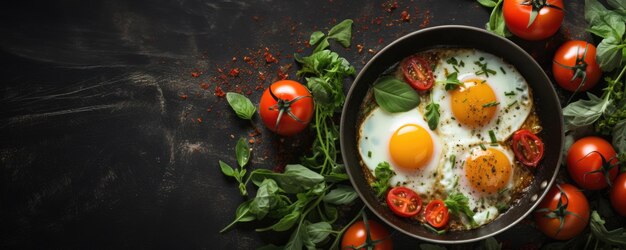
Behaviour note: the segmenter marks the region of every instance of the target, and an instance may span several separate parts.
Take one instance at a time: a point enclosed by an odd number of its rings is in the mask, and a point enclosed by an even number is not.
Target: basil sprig
[[[256,111],[256,108],[248,98],[243,95],[237,93],[231,92],[226,93],[226,99],[231,107],[235,112],[237,116],[243,119],[250,120]]]
[[[412,109],[418,106],[420,102],[420,98],[416,91],[407,84],[406,83],[391,76],[384,76],[376,81],[373,87],[375,100],[382,109],[391,113],[404,112]]]

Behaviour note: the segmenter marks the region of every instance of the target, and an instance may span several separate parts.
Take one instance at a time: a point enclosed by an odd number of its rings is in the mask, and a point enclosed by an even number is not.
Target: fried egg
[[[512,150],[500,144],[482,144],[470,146],[457,146],[451,147],[449,151],[445,156],[448,159],[443,166],[439,170],[442,177],[440,182],[447,194],[459,192],[468,197],[468,204],[471,210],[475,211],[473,218],[478,225],[482,225],[494,219],[499,215],[499,211],[498,207],[508,203],[510,199],[509,192],[515,189],[517,171]]]
[[[403,185],[412,189],[420,194],[427,195],[435,191],[432,188],[436,180],[437,170],[441,160],[443,149],[440,139],[434,132],[430,130],[421,113],[417,108],[402,113],[389,113],[376,106],[364,119],[359,130],[358,146],[362,161],[373,174],[379,163],[388,162],[396,174],[390,181],[391,186]]]
[[[438,129],[438,133],[442,139],[451,144],[467,145],[476,144],[480,142],[491,141],[491,132],[497,141],[504,141],[522,126],[532,109],[532,98],[527,82],[514,67],[493,55],[475,50],[460,49],[458,50],[442,50],[438,52],[438,60],[437,65],[433,73],[438,82],[432,88],[432,99],[440,105],[440,121]],[[463,84],[453,90],[445,90],[445,84],[440,83],[453,73],[457,73],[457,78]]]

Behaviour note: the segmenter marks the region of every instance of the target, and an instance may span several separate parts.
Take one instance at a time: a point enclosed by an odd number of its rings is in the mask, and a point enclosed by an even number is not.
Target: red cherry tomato
[[[267,128],[280,135],[287,136],[291,136],[300,132],[305,129],[313,116],[314,110],[314,103],[313,98],[306,87],[297,82],[289,80],[281,80],[272,84],[263,94],[261,98],[259,110],[262,119]]]
[[[602,72],[596,60],[596,47],[592,44],[588,43],[584,41],[574,40],[565,43],[555,52],[552,69],[556,82],[563,88],[570,91],[585,91],[591,89],[597,84],[601,77]]]
[[[527,166],[536,167],[538,163],[542,158],[544,153],[544,145],[541,139],[527,129],[522,129],[515,132],[512,138],[512,147],[517,160]]]
[[[614,180],[618,173],[616,153],[611,144],[602,138],[593,136],[579,139],[569,149],[567,157],[567,166],[569,174],[572,178],[580,187],[591,190],[599,190],[608,186],[608,181]]]
[[[411,217],[417,215],[421,209],[422,205],[421,198],[412,190],[408,188],[404,187],[395,187],[388,192],[386,199],[388,205],[391,210],[397,215],[403,217]]]
[[[561,25],[564,16],[562,0],[547,0],[545,4],[541,4],[542,0],[504,0],[503,5],[503,14],[506,26],[510,32],[521,38],[528,40],[541,40],[551,36],[557,32]],[[531,22],[531,14],[534,9],[538,11],[535,19]]]
[[[371,249],[373,248],[365,248],[367,247],[371,247],[371,245],[367,246],[366,242],[367,236],[367,230],[363,221],[362,220],[354,223],[344,232],[341,244],[341,249]],[[374,250],[389,250],[393,249],[393,242],[387,229],[379,223],[373,220],[368,220],[369,231],[371,238],[370,244],[374,244]]]
[[[622,216],[626,216],[626,173],[621,173],[615,180],[611,189],[610,196],[610,200],[613,207],[617,213]]]
[[[430,202],[426,207],[424,215],[427,222],[432,226],[436,228],[442,228],[446,226],[449,220],[449,212],[447,208],[442,200],[437,199]]]
[[[403,73],[405,81],[414,89],[419,91],[423,91],[427,90],[431,88],[434,82],[434,77],[430,66],[426,60],[416,54],[407,58],[402,61],[401,66]]]
[[[537,210],[535,211],[534,216],[537,228],[549,237],[559,240],[565,240],[570,239],[581,233],[588,224],[590,211],[588,202],[583,193],[574,186],[569,184],[560,184],[552,187],[538,206]]]

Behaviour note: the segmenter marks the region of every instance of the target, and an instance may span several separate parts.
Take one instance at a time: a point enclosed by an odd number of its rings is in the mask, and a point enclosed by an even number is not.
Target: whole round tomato
[[[509,31],[519,37],[528,40],[541,40],[551,36],[557,32],[561,25],[564,16],[562,0],[504,0],[503,5],[503,14],[506,25]],[[536,18],[531,20],[533,10],[537,12]]]
[[[615,180],[612,187],[610,194],[610,200],[613,207],[617,213],[623,216],[626,216],[626,173],[621,173]]]
[[[430,66],[426,60],[416,54],[407,58],[402,61],[401,66],[403,73],[405,81],[414,89],[419,91],[423,91],[427,90],[431,88],[434,82],[434,77]]]
[[[534,213],[534,217],[537,228],[549,237],[559,240],[565,240],[570,239],[581,233],[588,224],[590,211],[588,202],[583,193],[574,186],[569,184],[557,184],[552,187],[538,206],[537,210]]]
[[[417,193],[410,189],[405,187],[393,187],[387,194],[386,200],[389,207],[396,215],[403,217],[411,217],[417,215],[421,209],[422,205],[421,198],[417,194]]]
[[[367,230],[363,221],[362,220],[354,223],[344,232],[341,244],[341,249],[372,249],[370,245],[366,244],[367,234]],[[368,222],[370,236],[371,241],[375,241],[382,240],[382,241],[374,243],[373,249],[378,250],[389,250],[393,249],[393,242],[387,229],[383,226],[377,222],[373,220],[367,220]],[[369,244],[373,244],[370,241]]]
[[[281,80],[272,84],[269,88],[265,90],[261,98],[259,110],[262,119],[266,127],[277,134],[285,136],[291,136],[300,132],[305,128],[313,117],[314,107],[314,103],[313,98],[307,88],[296,81],[288,80]]]
[[[554,56],[552,67],[553,74],[556,81],[562,88],[571,91],[585,91],[590,89],[596,85],[600,79],[602,72],[596,60],[596,47],[592,44],[578,40],[573,40],[565,43],[559,47]]]
[[[575,142],[569,149],[567,157],[567,166],[569,174],[572,178],[580,187],[591,190],[597,190],[602,189],[608,186],[608,182],[614,180],[618,172],[616,153],[611,144],[602,138],[590,136],[582,138]]]

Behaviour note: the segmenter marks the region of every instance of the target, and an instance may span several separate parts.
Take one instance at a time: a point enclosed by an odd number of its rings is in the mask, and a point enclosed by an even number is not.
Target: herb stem
[[[359,218],[360,218],[365,209],[365,204],[359,211],[353,219],[337,233],[337,235],[330,248],[331,249],[336,249],[336,246],[338,246],[339,242],[340,239],[343,234],[349,227],[349,225],[351,225]]]

